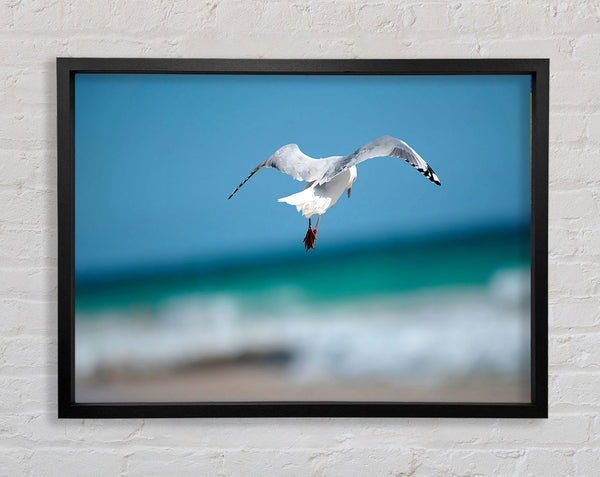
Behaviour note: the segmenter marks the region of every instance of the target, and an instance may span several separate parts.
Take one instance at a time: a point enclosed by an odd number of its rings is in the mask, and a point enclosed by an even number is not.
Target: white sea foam
[[[251,352],[287,351],[291,357],[287,368],[294,379],[305,381],[395,376],[426,380],[478,375],[521,376],[529,366],[529,274],[520,270],[503,270],[495,275],[486,288],[441,289],[403,297],[393,296],[374,297],[332,303],[309,303],[291,289],[286,292],[287,300],[263,313],[247,306],[241,297],[230,295],[191,295],[173,298],[162,304],[156,313],[133,315],[126,310],[87,317],[78,312],[76,322],[76,371],[78,376],[91,376],[99,372],[124,370],[141,373],[218,359],[229,359]]]

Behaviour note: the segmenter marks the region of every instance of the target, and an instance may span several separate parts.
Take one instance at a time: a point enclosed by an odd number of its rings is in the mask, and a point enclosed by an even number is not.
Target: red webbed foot
[[[314,245],[316,238],[316,230],[313,230],[310,224],[308,230],[304,239],[304,245],[307,251],[311,249],[314,249]]]

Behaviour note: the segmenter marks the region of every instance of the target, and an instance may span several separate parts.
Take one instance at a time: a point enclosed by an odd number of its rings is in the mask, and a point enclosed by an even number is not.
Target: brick
[[[44,105],[50,105],[54,106],[56,103],[56,73],[54,67],[37,70],[24,70],[14,77],[14,82],[13,93],[17,101],[23,104]]]
[[[586,115],[579,113],[564,113],[560,114],[554,114],[550,122],[549,133],[551,142],[565,143],[570,142],[577,143],[575,142],[583,143],[587,135],[586,128]]]
[[[2,449],[0,452],[0,477],[19,477],[21,476],[26,477],[31,475],[30,462],[31,456],[33,455],[33,451],[28,449]]]
[[[588,230],[584,230],[582,238],[583,248],[582,253],[588,257],[592,257],[600,255],[600,228],[589,228]]]
[[[42,0],[34,2],[15,2],[13,9],[13,21],[15,30],[38,31],[55,31],[60,29],[62,25],[62,20],[67,12],[66,4],[64,2],[49,0]]]
[[[333,477],[341,475],[383,475],[387,474],[396,475],[409,474],[415,467],[413,460],[413,451],[397,446],[387,448],[370,448],[344,449],[339,451],[327,452],[320,451],[309,463],[316,466],[317,475],[329,476]],[[301,472],[302,467],[298,468]]]
[[[56,301],[9,298],[0,299],[0,317],[2,317],[2,332],[4,336],[13,336],[19,334],[47,335],[53,333],[56,329],[56,312],[57,306]]]
[[[161,29],[162,23],[165,19],[165,11],[162,2],[138,0],[131,0],[119,4],[117,8],[112,9],[110,13],[110,25],[111,29],[118,32],[145,33],[156,31]],[[143,34],[137,37],[142,41]],[[102,38],[102,35],[97,35],[97,38]]]
[[[470,34],[482,30],[486,30],[487,34],[496,36],[507,27],[500,21],[500,15],[501,7],[493,3],[469,2],[462,4],[458,4],[453,15],[453,20],[457,27],[459,32]]]
[[[48,229],[51,222],[56,223],[56,193],[51,190],[38,190],[14,187],[6,190],[0,188],[0,202],[3,202],[3,206],[0,210],[0,219],[5,227],[10,228],[13,226],[24,226],[24,228],[35,228]]]
[[[553,73],[551,78],[553,87],[552,102],[553,105],[571,105],[583,107],[588,107],[598,105],[600,98],[600,71],[579,71],[567,70]]]
[[[332,32],[341,32],[348,31],[356,22],[356,8],[349,2],[317,2],[310,5],[311,24],[319,31]]]
[[[49,126],[51,131],[55,131],[56,123],[54,118],[44,115],[36,108],[28,107],[23,105],[11,112],[0,111],[0,140],[6,141],[7,144],[12,144],[18,147],[22,147],[33,137],[39,138],[44,136]]]
[[[570,373],[562,373],[551,377],[549,389],[552,399],[555,404],[562,404],[571,409],[579,405],[595,408],[600,407],[600,393],[597,392],[600,387],[600,373]]]
[[[56,399],[49,398],[46,386],[46,380],[39,377],[31,377],[23,378],[11,376],[4,376],[0,374],[0,410],[6,415],[20,413],[32,413],[41,412],[47,409],[49,405],[56,406]]]
[[[0,5],[0,24],[7,30],[11,29],[14,23],[13,18],[13,12],[14,4],[7,2],[2,2]]]
[[[537,476],[544,475],[574,475],[575,466],[574,463],[574,452],[570,450],[531,449],[527,452],[522,466],[517,475]]]
[[[600,114],[591,114],[587,116],[587,130],[586,134],[588,139],[588,143],[596,146],[600,145]]]
[[[359,451],[350,449],[336,450],[294,448],[281,452],[242,449],[238,451],[224,452],[224,467],[225,475],[238,475],[247,473],[249,468],[249,475],[255,476],[275,474],[285,476],[308,475],[330,476],[345,475],[355,476],[366,475],[383,475],[388,474],[397,475],[408,474],[413,469],[412,452],[398,448],[385,449],[377,448],[363,449]]]
[[[64,16],[61,20],[64,28],[71,31],[100,30],[110,29],[113,15],[111,2],[107,1],[85,0],[78,0],[73,2],[66,2],[66,11]],[[122,8],[121,4],[118,9]]]
[[[452,6],[444,2],[436,3],[426,3],[424,2],[411,5],[410,9],[414,15],[415,21],[411,27],[420,32],[431,30],[443,30],[454,29],[451,20],[451,16],[454,12]]]
[[[589,429],[590,418],[586,416],[552,416],[547,421],[524,420],[500,420],[494,434],[494,442],[519,448],[523,448],[547,445],[561,445],[565,446],[582,444],[589,439]]]
[[[101,51],[110,52],[110,57],[151,57],[174,56],[174,50],[177,43],[173,41],[162,38],[139,39],[129,38],[118,38],[110,40],[100,37],[76,37],[68,40],[66,47],[66,56],[71,56],[75,57],[80,56],[96,56],[96,52]]]
[[[18,410],[14,413],[4,413],[0,414],[0,439],[1,449],[7,447],[12,448],[35,449],[49,443],[58,447],[69,443],[62,437],[64,432],[63,428],[64,426],[59,423],[52,425],[48,425],[48,419],[55,419],[55,411],[51,416],[43,411],[39,411],[26,412],[22,410]]]
[[[598,473],[600,466],[600,449],[584,448],[577,451],[574,456],[575,470],[575,475],[582,476],[592,476]]]
[[[600,276],[598,273],[600,269],[600,264],[590,263],[586,262],[580,263],[558,263],[550,262],[548,266],[548,285],[549,293],[556,293],[562,296],[568,295],[583,298],[591,295],[595,295],[599,292]]]
[[[319,420],[303,419],[272,419],[266,420],[245,419],[241,420],[209,420],[204,422],[204,433],[181,436],[181,444],[190,447],[215,448],[226,447],[228,442],[236,446],[243,446],[245,442],[252,441],[255,449],[265,449],[294,447],[313,448],[325,445],[337,447],[344,443],[348,445],[358,445],[361,441],[361,437],[369,435],[369,429],[356,432],[351,420],[340,420],[332,422],[325,429],[321,426]],[[167,445],[180,434],[181,424],[156,420],[149,420],[144,426],[140,433],[140,439],[150,439],[154,445],[160,446]],[[279,426],[283,429],[290,428],[290,432],[275,433],[269,432],[273,425]],[[391,436],[382,437],[382,443],[394,442]],[[258,440],[254,437],[258,435],[262,437]]]
[[[571,219],[591,217],[597,214],[600,202],[597,200],[596,191],[592,188],[582,188],[577,190],[552,192],[549,195],[549,214],[550,218],[564,218]]]
[[[393,4],[366,4],[359,7],[357,13],[357,22],[360,28],[366,31],[373,32],[385,32],[396,31],[413,23],[414,19],[405,24],[405,11],[400,4],[391,3]]]
[[[548,242],[548,251],[551,256],[562,257],[573,256],[582,253],[584,245],[583,244],[585,231],[574,228],[572,229],[564,227],[554,227],[549,231]]]
[[[600,417],[597,416],[597,413],[594,413],[594,415],[591,428],[591,437],[590,444],[592,445],[596,445],[600,443]]]
[[[600,324],[600,304],[597,299],[587,297],[577,299],[563,298],[549,304],[548,312],[549,316],[549,326],[553,328],[556,327],[570,328],[597,326]]]
[[[532,35],[541,36],[548,33],[556,35],[563,34],[580,34],[584,32],[597,32],[597,14],[590,2],[563,2],[559,0],[547,2],[528,2],[524,3],[510,2],[503,4],[500,9],[501,23],[510,36],[520,36],[528,37]],[[532,23],[531,18],[535,18],[537,20]]]
[[[56,291],[57,281],[55,268],[48,269],[34,268],[3,268],[0,268],[0,297],[5,298],[38,298],[42,297],[46,298],[52,293]]]
[[[508,477],[517,475],[517,468],[526,451],[522,450],[507,451],[503,450],[458,450],[453,449],[445,451],[425,450],[417,453],[415,475],[448,475],[473,476],[477,475],[502,476]]]
[[[570,333],[566,335],[551,336],[550,343],[549,363],[551,366],[564,367],[569,367],[588,370],[600,370],[600,333],[588,333],[576,334]]]
[[[584,32],[593,33],[597,33],[598,29],[598,13],[595,5],[591,2],[564,2],[556,0],[548,4],[550,18],[554,20],[550,25],[552,33],[568,32],[576,35],[580,35]]]
[[[600,182],[600,163],[597,159],[600,152],[599,150],[589,146],[587,147],[569,147],[553,148],[550,153],[550,182],[558,187],[564,184],[573,184],[574,187],[582,188],[591,182],[596,183]]]
[[[70,444],[85,446],[92,442],[100,442],[104,444],[131,446],[135,444],[141,444],[152,445],[151,440],[140,437],[140,433],[144,426],[144,422],[139,419],[121,419],[117,420],[92,420],[83,422],[80,420],[69,420],[64,423],[64,437]]]
[[[19,231],[14,229],[10,229],[0,232],[0,263],[2,267],[17,267],[24,264],[32,264],[33,261],[38,261],[38,266],[54,257],[57,244],[57,235],[55,231],[39,230],[25,230]]]
[[[585,68],[593,68],[598,69],[598,57],[597,52],[600,45],[600,35],[597,34],[593,35],[587,35],[579,37],[573,41],[573,57],[581,63],[579,64]],[[597,23],[597,16],[596,18],[596,25]]]
[[[421,53],[420,41],[419,37],[421,33],[414,35],[411,30],[405,28],[401,33],[401,38],[392,42],[382,49],[378,43],[359,43],[358,47],[361,54],[368,55],[375,58],[414,58],[418,57],[423,58],[430,58],[451,57],[460,55],[466,58],[476,58],[480,57],[479,48],[480,46],[476,39],[467,37],[461,37],[457,39],[451,39],[445,38],[437,33],[428,32],[422,33],[429,36],[426,42],[428,46],[426,53]]]
[[[48,336],[39,337],[37,336],[17,336],[3,339],[0,345],[0,374],[13,374],[20,370],[22,372],[33,370],[37,372],[47,372],[54,369],[57,355],[56,348],[56,338]]]
[[[121,475],[121,470],[124,463],[124,457],[118,452],[112,452],[92,450],[75,450],[65,447],[65,448],[46,450],[37,450],[31,458],[31,463],[32,475],[42,475],[46,477],[76,477],[84,475],[91,477],[103,477],[109,475]]]
[[[263,32],[268,34],[281,31],[281,25],[287,25],[292,33],[299,29],[307,31],[312,21],[317,22],[310,5],[304,9],[291,5],[287,2],[269,2],[265,3],[255,2],[228,2],[217,5],[208,4],[210,17],[206,22],[207,27],[216,27],[222,30],[225,25],[236,25],[241,22],[247,22],[246,24],[251,30]],[[332,4],[331,9],[343,8],[343,4]]]
[[[191,451],[160,448],[160,449],[137,450],[129,455],[127,459],[127,475],[131,477],[137,476],[144,477],[151,475],[175,475],[183,477],[193,477],[205,475],[224,475],[219,473],[223,466],[224,457],[222,452],[203,452],[200,450]],[[249,475],[250,469],[246,468],[246,475]]]
[[[170,4],[165,4],[163,12],[164,19],[160,27],[173,31],[181,31],[198,30],[203,28],[216,26],[217,10],[219,6],[219,2],[215,1],[200,1],[196,2],[181,2]],[[288,18],[284,17],[279,20],[287,22]],[[277,19],[277,14],[274,18]]]

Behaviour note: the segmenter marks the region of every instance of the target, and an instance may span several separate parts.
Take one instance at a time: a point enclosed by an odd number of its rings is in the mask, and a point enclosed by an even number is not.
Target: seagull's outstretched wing
[[[240,184],[232,193],[228,198],[229,199],[256,173],[264,168],[274,168],[293,177],[295,179],[301,181],[313,181],[323,176],[328,164],[323,160],[311,158],[303,153],[296,144],[289,144],[282,147],[271,156],[256,167]]]
[[[439,178],[427,163],[407,144],[400,140],[390,136],[383,136],[364,145],[350,155],[337,159],[333,161],[323,177],[318,183],[327,182],[344,170],[368,159],[379,157],[397,157],[403,159],[415,168],[431,181],[437,185],[441,185]]]

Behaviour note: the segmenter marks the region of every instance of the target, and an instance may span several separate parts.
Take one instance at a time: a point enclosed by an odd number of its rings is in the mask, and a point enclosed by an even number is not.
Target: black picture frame
[[[154,418],[215,417],[423,417],[548,418],[547,299],[548,201],[549,59],[491,59],[325,60],[182,59],[97,58],[57,58],[58,225],[58,418]],[[213,402],[153,403],[79,403],[75,401],[74,265],[74,186],[75,149],[74,145],[75,77],[77,73],[199,74],[374,75],[440,75],[531,74],[532,81],[531,212],[531,403],[338,402]]]

